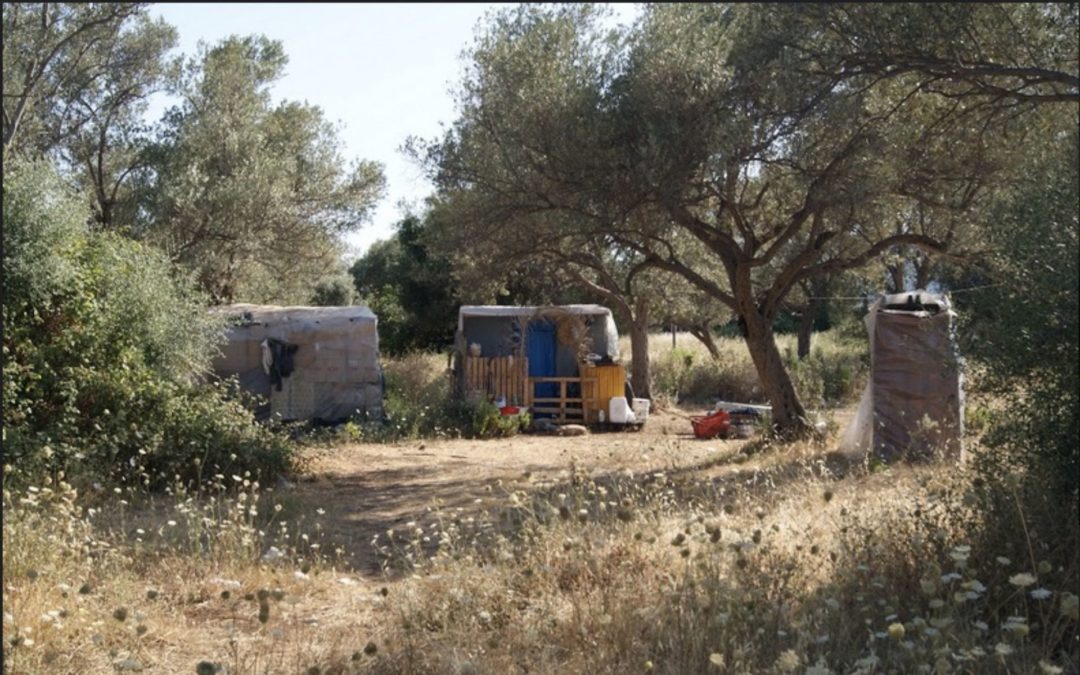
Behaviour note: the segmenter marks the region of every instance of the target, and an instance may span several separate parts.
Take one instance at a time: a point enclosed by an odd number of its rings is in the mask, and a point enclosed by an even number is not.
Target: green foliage
[[[832,405],[849,402],[855,399],[859,392],[857,387],[863,383],[858,375],[865,375],[869,369],[869,356],[864,352],[859,358],[855,349],[841,351],[833,350],[828,352],[815,347],[805,359],[798,359],[793,349],[789,347],[783,353],[785,364],[791,374],[796,390],[802,399],[816,405]]]
[[[389,240],[378,242],[349,268],[356,288],[364,302],[379,316],[380,346],[388,354],[401,355],[411,350],[441,348],[451,344],[456,326],[458,301],[448,259],[430,250],[426,241],[429,214],[425,219],[410,215],[397,224],[397,231]]]
[[[501,438],[513,436],[525,429],[531,424],[531,417],[528,413],[515,416],[504,416],[493,402],[484,400],[472,407],[472,414],[470,434],[478,438]]]
[[[287,60],[280,43],[263,37],[233,37],[205,50],[189,64],[176,88],[185,103],[167,113],[160,142],[148,150],[155,179],[144,193],[147,219],[139,232],[196,273],[203,288],[218,302],[239,301],[305,303],[318,280],[339,263],[339,237],[360,227],[386,186],[380,166],[369,161],[346,165],[336,128],[315,105],[286,101],[273,106],[269,88],[283,73]]]
[[[351,279],[344,274],[320,279],[315,285],[310,302],[314,306],[346,306],[354,304],[357,296]]]
[[[18,163],[4,168],[5,279],[7,286],[3,301],[4,337],[4,417],[6,480],[29,481],[49,472],[159,487],[176,480],[197,480],[205,469],[219,471],[240,468],[262,476],[287,468],[289,448],[255,423],[240,404],[228,400],[220,388],[197,384],[207,370],[222,328],[210,316],[188,277],[176,271],[159,251],[113,234],[86,232],[86,209],[46,165]]]
[[[43,163],[6,166],[3,183],[4,307],[5,313],[19,301],[18,311],[29,312],[35,307],[47,308],[53,297],[71,288],[76,279],[77,268],[72,259],[77,253],[84,228],[81,218],[83,210],[80,204],[70,199],[61,199],[63,188],[59,177]]]
[[[145,33],[127,30],[133,18],[145,21],[147,5],[143,3],[3,3],[3,149],[5,160],[13,151],[27,157],[42,157],[87,122],[103,79],[109,79],[118,72],[145,67],[153,69],[154,63],[137,63],[138,57],[131,59],[131,50]],[[128,98],[138,98],[141,94],[135,86],[125,92]]]
[[[484,401],[475,403],[463,400],[455,394],[448,372],[439,364],[447,357],[436,353],[414,352],[384,364],[387,387],[384,405],[386,420],[381,424],[367,424],[366,437],[375,440],[388,441],[436,437],[463,437],[480,438],[503,437],[513,435],[528,425],[527,415],[516,418],[502,416],[492,403]]]
[[[1007,454],[992,457],[986,472],[989,476],[1004,474],[1014,462],[1034,473],[1034,481],[1076,495],[1080,470],[1080,420],[1078,363],[1080,299],[1077,288],[1080,226],[1078,219],[1078,137],[1075,127],[1024,172],[1015,191],[998,199],[988,218],[990,238],[997,251],[991,262],[996,286],[957,296],[963,319],[961,334],[965,336],[965,350],[981,367],[977,380],[982,390],[1004,400],[1004,412],[986,440]]]
[[[151,142],[150,129],[145,123],[149,96],[163,89],[179,67],[179,60],[164,57],[177,43],[177,30],[160,19],[154,21],[143,13],[136,16],[115,39],[106,43],[101,57],[106,64],[99,76],[89,80],[75,102],[81,124],[75,132],[55,139],[87,194],[92,196],[94,222],[103,229],[124,230],[136,221],[138,189],[147,177],[144,173],[146,158],[143,151]]]

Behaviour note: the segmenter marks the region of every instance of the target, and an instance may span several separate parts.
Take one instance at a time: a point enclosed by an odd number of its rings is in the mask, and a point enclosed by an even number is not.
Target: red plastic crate
[[[690,417],[695,437],[702,439],[710,439],[720,435],[727,435],[731,422],[729,414],[723,410],[719,410],[709,415],[701,417]]]

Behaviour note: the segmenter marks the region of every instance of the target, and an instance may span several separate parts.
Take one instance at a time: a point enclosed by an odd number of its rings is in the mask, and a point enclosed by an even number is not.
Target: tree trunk
[[[632,354],[631,373],[631,383],[635,397],[644,398],[651,398],[649,350],[649,338],[648,331],[649,321],[647,305],[639,301],[635,315],[632,319],[630,326],[631,350]]]
[[[752,306],[743,316],[746,328],[746,343],[763,389],[772,407],[772,416],[773,422],[780,433],[790,437],[804,435],[812,430],[804,408],[799,399],[784,365],[774,337],[771,323]]]
[[[894,265],[887,265],[887,267],[892,286],[889,293],[902,293],[905,289],[905,266],[902,261]]]
[[[104,198],[99,198],[99,211],[97,215],[97,219],[100,229],[107,231],[112,230],[113,220],[113,202]]]
[[[712,335],[708,323],[703,326],[691,326],[688,331],[705,346],[714,361],[720,360],[720,351]]]
[[[819,304],[819,301],[815,299],[809,299],[801,314],[797,337],[797,353],[800,360],[805,359],[810,353],[813,328]]]
[[[916,264],[916,289],[925,291],[930,279],[931,267],[931,262],[928,258],[924,258],[921,262],[921,264]]]

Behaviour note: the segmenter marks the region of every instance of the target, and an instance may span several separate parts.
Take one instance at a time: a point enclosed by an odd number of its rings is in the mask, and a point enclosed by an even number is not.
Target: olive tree
[[[651,5],[627,35],[615,35],[598,28],[592,9],[576,6],[547,9],[531,6],[495,15],[478,38],[460,94],[458,120],[443,138],[424,149],[439,188],[469,203],[473,235],[528,251],[592,236],[616,250],[632,253],[642,266],[674,273],[732,311],[740,321],[751,356],[779,429],[796,434],[810,427],[774,339],[773,324],[791,293],[813,280],[863,267],[896,247],[913,247],[940,255],[963,256],[977,244],[976,227],[961,233],[938,227],[944,220],[908,217],[916,205],[959,213],[969,212],[992,187],[994,176],[1014,152],[1041,100],[1003,103],[978,97],[953,98],[924,91],[920,72],[898,73],[887,78],[845,70],[801,45],[843,41],[817,13],[777,6]],[[687,257],[687,239],[706,251],[704,256]],[[510,221],[519,225],[510,232],[493,229]]]
[[[385,189],[381,166],[369,161],[345,162],[336,130],[317,106],[291,101],[271,103],[269,87],[282,73],[287,60],[280,43],[265,37],[233,37],[201,50],[199,57],[190,61],[176,89],[183,102],[166,113],[161,140],[151,149],[153,184],[144,207],[149,216],[137,233],[160,245],[175,260],[196,271],[202,285],[215,301],[305,301],[316,283],[332,268],[343,270],[341,236],[360,227]]]

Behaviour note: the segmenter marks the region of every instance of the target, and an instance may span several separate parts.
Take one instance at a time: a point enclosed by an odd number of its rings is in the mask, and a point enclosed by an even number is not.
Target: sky
[[[420,169],[399,151],[409,135],[430,139],[441,135],[440,123],[449,126],[456,116],[450,91],[463,74],[462,51],[471,43],[477,21],[488,11],[516,3],[349,4],[327,3],[242,4],[238,3],[162,3],[153,5],[149,11],[176,27],[180,38],[175,54],[195,55],[199,41],[211,44],[230,35],[262,34],[282,42],[289,61],[285,74],[270,90],[274,100],[301,100],[322,108],[328,121],[339,122],[345,157],[381,162],[389,189],[370,220],[359,232],[348,236],[349,258],[360,256],[373,242],[393,235],[393,225],[403,217],[402,201],[420,207],[432,188]],[[612,23],[631,23],[639,10],[634,4],[611,3]],[[169,101],[161,95],[152,102],[150,113],[157,120]]]

